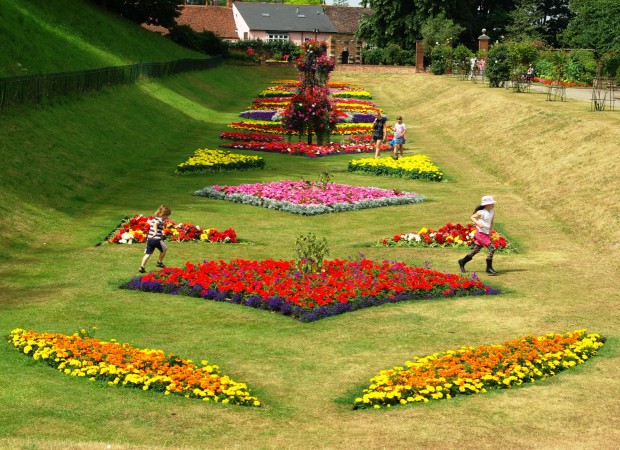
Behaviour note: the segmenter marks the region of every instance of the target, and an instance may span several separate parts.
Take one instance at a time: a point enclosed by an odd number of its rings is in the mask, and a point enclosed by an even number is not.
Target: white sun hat
[[[487,195],[485,196],[483,196],[481,200],[481,206],[492,205],[496,203],[493,197],[494,196]]]

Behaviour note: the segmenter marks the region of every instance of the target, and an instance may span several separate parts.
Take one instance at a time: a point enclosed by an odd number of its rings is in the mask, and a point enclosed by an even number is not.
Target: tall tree
[[[431,17],[435,17],[442,13],[448,18],[465,29],[459,38],[461,42],[471,47],[475,46],[477,39],[484,27],[491,34],[498,37],[503,34],[509,21],[509,12],[514,9],[515,0],[445,0],[441,1],[425,0],[369,0],[369,4],[373,14],[364,18],[360,24],[358,35],[373,44],[382,47],[391,41],[406,49],[414,49],[415,41],[422,38],[421,31],[422,24]]]
[[[560,38],[561,42],[570,47],[577,48],[587,48],[594,49],[600,54],[610,51],[620,52],[620,0],[571,0],[570,5],[571,12],[576,14]]]

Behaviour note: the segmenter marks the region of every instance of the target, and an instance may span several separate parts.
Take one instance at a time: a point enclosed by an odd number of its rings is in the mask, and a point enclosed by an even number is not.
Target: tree
[[[567,46],[575,48],[588,48],[593,49],[600,55],[609,51],[620,52],[620,0],[571,0],[570,5],[571,12],[575,15],[564,32],[561,34],[560,41]]]
[[[428,18],[421,26],[421,34],[423,38],[423,44],[425,53],[430,54],[433,48],[437,45],[449,45],[455,42],[459,36],[465,29],[465,28],[455,23],[450,19],[446,18],[445,13],[441,13],[437,16]]]
[[[520,0],[516,8],[510,12],[510,22],[506,27],[506,31],[511,40],[518,41],[524,41],[538,39],[542,38],[540,23],[542,16],[542,12],[538,9],[539,3],[537,0]]]
[[[421,28],[426,20],[444,13],[446,18],[465,28],[457,43],[463,43],[471,47],[475,46],[482,29],[486,28],[491,33],[497,36],[504,34],[505,27],[509,21],[509,12],[514,9],[516,0],[455,0],[438,2],[433,0],[369,0],[369,4],[374,14],[362,18],[358,32],[358,36],[367,40],[372,44],[382,47],[389,42],[393,42],[399,45],[404,49],[415,49],[415,41],[422,38]]]
[[[140,24],[145,23],[151,25],[161,26],[165,28],[172,28],[176,23],[176,19],[180,14],[180,6],[178,0],[92,0],[98,3],[103,7],[122,16],[133,22]]]
[[[349,6],[349,4],[348,0],[333,0],[332,5],[335,6]]]

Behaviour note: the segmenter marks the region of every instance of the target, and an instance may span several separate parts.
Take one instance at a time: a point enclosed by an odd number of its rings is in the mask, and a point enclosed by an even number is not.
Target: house
[[[231,5],[225,6],[193,5],[185,5],[180,8],[180,16],[176,18],[177,25],[187,25],[197,32],[201,32],[206,30],[214,33],[224,40],[237,40],[239,39],[232,13]],[[143,24],[142,26],[151,31],[167,34],[168,30],[160,26],[149,25]]]
[[[308,40],[318,40],[327,42],[327,54],[338,64],[361,63],[362,40],[355,37],[360,19],[364,14],[372,14],[371,8],[318,5],[299,5],[276,3],[258,3],[227,0],[225,6],[195,5],[185,5],[181,7],[181,15],[177,19],[177,24],[190,26],[194,30],[199,32],[209,30],[226,40],[239,40],[258,39],[271,41],[276,40],[290,41],[299,45]],[[166,33],[164,28],[144,25],[150,30]]]
[[[355,36],[361,19],[363,15],[371,15],[373,11],[369,8],[338,6],[324,6],[326,14],[336,29],[335,33],[330,35],[327,40],[330,57],[334,59],[337,64],[345,64],[349,63],[358,64],[362,64],[362,58],[363,40]]]
[[[240,39],[258,39],[271,41],[276,40],[290,41],[299,45],[308,40],[326,40],[329,35],[336,33],[336,29],[329,19],[321,5],[298,5],[271,3],[256,3],[234,2],[232,6],[234,20],[237,27],[237,31]]]

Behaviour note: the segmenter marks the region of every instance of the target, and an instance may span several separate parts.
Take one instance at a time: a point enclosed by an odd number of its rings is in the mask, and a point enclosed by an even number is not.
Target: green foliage
[[[423,44],[425,53],[430,54],[435,46],[440,45],[448,45],[451,43],[456,42],[458,37],[466,29],[450,19],[446,18],[445,14],[443,13],[429,18],[421,25],[421,34],[423,38]]]
[[[363,64],[376,65],[382,64],[384,59],[384,50],[380,48],[374,48],[370,49],[364,49],[362,52],[362,58]]]
[[[547,59],[540,59],[535,62],[534,67],[536,76],[541,78],[548,79],[554,79],[554,67],[552,62]]]
[[[301,273],[318,273],[322,270],[324,258],[329,255],[329,251],[326,239],[324,238],[319,239],[311,232],[301,235],[296,239],[295,246],[295,258],[296,266]]]
[[[570,3],[571,12],[575,15],[564,32],[560,35],[560,42],[569,47],[595,50],[599,55],[611,50],[620,51],[620,0],[577,0]]]
[[[453,54],[453,62],[454,68],[458,70],[462,73],[466,73],[470,66],[470,59],[474,56],[473,52],[464,45],[460,44],[454,49]]]
[[[142,0],[138,1],[118,0],[91,0],[106,8],[110,11],[119,15],[137,24],[145,23],[169,28],[175,25],[176,19],[180,14],[180,6],[178,0]]]
[[[598,66],[593,52],[585,50],[576,50],[570,53],[570,58],[566,65],[566,81],[575,82],[579,82],[588,84],[592,83],[593,79],[597,74],[597,70]]]
[[[445,73],[450,68],[452,64],[452,51],[451,47],[442,45],[438,45],[433,48],[431,55],[431,72],[436,75],[440,75]]]
[[[175,25],[170,30],[168,37],[177,44],[192,50],[212,55],[222,55],[227,53],[228,48],[222,39],[220,38],[212,32],[207,30],[201,32],[197,32],[187,25]]]
[[[258,39],[253,39],[247,40],[230,41],[226,43],[229,49],[241,51],[245,54],[248,48],[252,48],[257,55],[265,59],[272,59],[276,55],[289,55],[294,59],[301,54],[301,47],[290,41],[265,41]]]
[[[509,52],[509,46],[505,44],[499,44],[492,47],[489,51],[486,67],[486,75],[488,78],[490,87],[499,87],[503,85],[504,81],[510,79],[511,71],[512,70]]]

